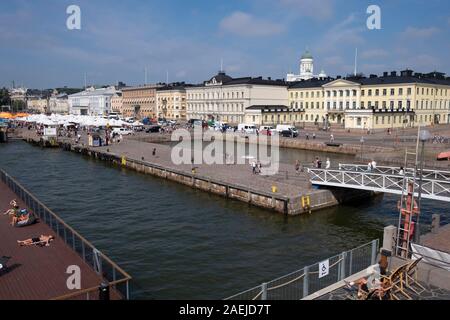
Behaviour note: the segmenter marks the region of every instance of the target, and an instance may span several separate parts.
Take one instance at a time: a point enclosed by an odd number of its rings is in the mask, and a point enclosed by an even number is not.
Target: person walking
[[[332,133],[330,136],[330,142],[333,143],[334,143],[334,136]]]
[[[330,169],[331,167],[331,163],[329,158],[327,158],[326,163],[326,169]]]
[[[252,173],[255,174],[256,174],[256,162],[254,161],[253,160],[251,165],[252,167]]]
[[[300,168],[300,164],[299,160],[296,160],[295,166],[295,170],[297,174],[299,174]]]

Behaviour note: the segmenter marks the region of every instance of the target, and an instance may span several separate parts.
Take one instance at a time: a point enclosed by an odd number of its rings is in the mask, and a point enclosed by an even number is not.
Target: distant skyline
[[[298,73],[300,57],[307,47],[315,58],[315,74],[324,69],[329,76],[353,74],[355,48],[358,48],[358,71],[367,75],[409,68],[419,72],[439,71],[450,74],[450,2],[446,0],[379,0],[236,0],[220,1],[212,0],[168,1],[54,0],[12,0],[0,2],[0,39],[2,46],[0,53],[0,87],[10,87],[13,81],[28,88],[83,87],[86,72],[88,84],[107,85],[121,81],[129,85],[144,84],[146,68],[148,83],[165,82],[168,74],[170,82],[198,83],[210,78],[220,69],[222,59],[225,72],[234,77],[246,76],[284,78],[288,72]],[[67,15],[66,8],[70,5],[78,5],[81,9],[81,30],[67,30],[66,25]],[[366,26],[367,15],[366,10],[369,5],[378,5],[381,9],[381,30],[369,30]]]

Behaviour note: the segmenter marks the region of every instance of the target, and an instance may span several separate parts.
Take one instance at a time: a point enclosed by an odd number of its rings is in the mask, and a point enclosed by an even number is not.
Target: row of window
[[[210,110],[226,112],[244,112],[244,105],[242,104],[228,104],[218,105],[198,104],[188,104],[188,110],[193,111],[201,111]]]
[[[446,101],[442,100],[436,102],[425,100],[415,102],[418,109],[433,109],[434,106],[437,109],[443,109],[447,108],[450,109],[450,100]],[[291,108],[310,109],[324,109],[325,103],[315,102],[291,102]],[[327,104],[327,109],[340,107],[339,108],[343,109],[344,107],[348,109],[350,106],[354,109],[358,108],[357,107],[357,102],[355,101],[350,102],[350,101],[345,102],[345,106],[343,101],[337,102],[336,101],[332,102],[328,101]],[[388,101],[382,101],[381,105],[378,101],[372,102],[368,100],[367,105],[363,100],[360,103],[361,108],[369,108],[373,107],[376,109],[380,108],[380,107],[384,109],[388,108]],[[389,101],[389,108],[401,108],[405,107],[410,108],[411,106],[411,101],[407,100],[405,105],[403,100],[399,100],[396,104],[395,101]]]
[[[217,92],[208,92],[206,93],[188,93],[187,96],[188,99],[198,100],[201,99],[221,99],[219,98],[226,99],[232,99],[239,98],[244,99],[246,93],[242,92],[221,92],[223,93]]]
[[[349,96],[357,97],[357,90],[346,90],[329,90],[321,91],[299,92],[290,92],[290,98],[293,99],[313,98],[334,97],[351,97]],[[412,93],[412,88],[396,88],[398,89],[393,88],[389,89],[370,89],[361,89],[361,96],[370,96],[387,96],[389,91],[390,96],[395,96],[397,92],[398,96],[403,96],[405,92],[409,97]],[[422,88],[417,88],[417,94],[428,95],[432,95],[436,92],[437,95],[443,96],[447,96],[449,90],[444,89]]]

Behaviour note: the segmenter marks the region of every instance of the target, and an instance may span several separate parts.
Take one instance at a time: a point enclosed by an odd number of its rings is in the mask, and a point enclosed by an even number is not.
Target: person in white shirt
[[[377,166],[377,164],[375,160],[372,160],[371,165],[372,163],[372,170],[375,170]]]
[[[326,163],[326,169],[330,169],[331,165],[331,163],[329,158],[327,158]]]

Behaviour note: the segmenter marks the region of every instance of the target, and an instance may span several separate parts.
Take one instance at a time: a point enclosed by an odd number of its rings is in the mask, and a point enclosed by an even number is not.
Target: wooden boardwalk
[[[9,218],[2,213],[10,208],[9,201],[16,199],[21,209],[26,208],[23,202],[4,184],[0,180],[0,257],[5,256],[10,257],[6,271],[0,271],[0,300],[45,300],[59,297],[75,292],[68,289],[66,283],[68,276],[66,272],[68,266],[73,265],[79,266],[81,270],[81,289],[87,289],[97,286],[102,282],[102,278],[75,252],[65,244],[63,240],[57,238],[47,247],[30,246],[26,247],[21,247],[17,244],[17,240],[22,240],[43,235],[56,235],[44,222],[23,228],[15,228],[9,225]],[[98,294],[91,294],[89,299],[98,299]]]

